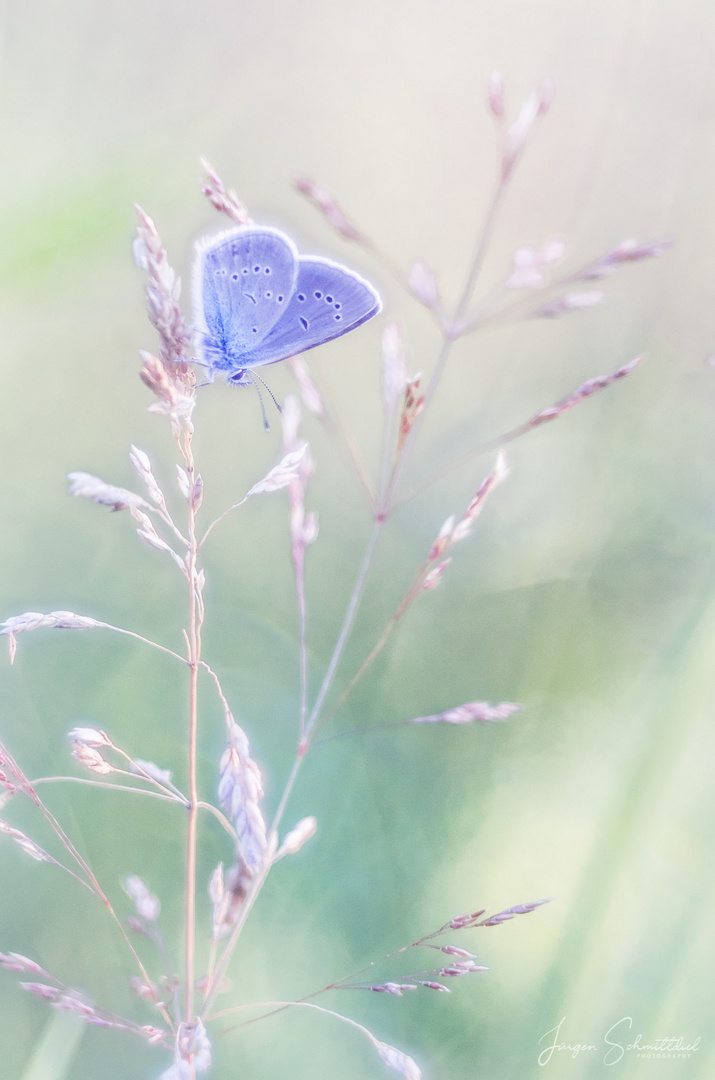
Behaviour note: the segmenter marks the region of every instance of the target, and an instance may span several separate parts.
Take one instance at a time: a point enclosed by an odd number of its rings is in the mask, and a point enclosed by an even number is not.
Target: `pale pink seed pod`
[[[317,821],[315,817],[310,816],[300,820],[297,824],[286,836],[278,851],[278,856],[297,853],[303,847],[306,842],[314,836],[317,830]]]
[[[488,86],[488,103],[491,111],[495,118],[500,119],[504,116],[504,88],[503,75],[497,70],[493,70],[490,76]]]
[[[400,1074],[406,1080],[421,1080],[422,1073],[412,1058],[402,1051],[388,1044],[375,1040],[375,1045],[379,1055],[385,1064]]]
[[[418,260],[411,265],[408,275],[408,286],[415,297],[431,310],[436,311],[440,306],[439,292],[434,272],[426,262]]]

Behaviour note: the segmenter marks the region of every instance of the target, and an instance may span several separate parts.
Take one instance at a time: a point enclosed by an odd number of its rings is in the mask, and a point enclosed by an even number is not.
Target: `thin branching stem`
[[[384,521],[377,518],[373,525],[364,556],[347,609],[344,621],[320,689],[306,726],[306,739],[309,738],[319,716],[326,697],[329,691],[346,644],[363,594],[368,573],[371,567],[377,543]]]
[[[235,845],[237,838],[236,830],[218,808],[207,802],[199,801],[198,808],[206,811],[212,814],[221,825],[231,838]]]
[[[91,868],[71,840],[56,818],[36,792],[28,780],[17,767],[15,775],[22,776],[22,782],[17,788],[30,799],[40,811],[63,846],[84,873],[94,893],[104,905],[117,927],[133,957],[145,982],[151,985],[148,974],[139,956],[131,942],[121,921]],[[167,1024],[171,1025],[171,1018],[163,1006],[157,1001],[158,1006]]]
[[[189,651],[189,723],[188,742],[189,803],[187,837],[186,878],[185,975],[185,1021],[190,1022],[194,1014],[195,952],[195,930],[197,825],[199,805],[197,782],[197,759],[198,713],[197,687],[200,658],[200,619],[198,595],[196,512],[191,497],[189,503],[189,546],[187,559],[189,588],[189,627],[188,631]],[[194,484],[195,474],[190,432],[186,433],[183,445],[183,453],[190,482]]]
[[[178,660],[183,664],[187,663],[186,658],[172,650],[158,643],[139,634],[129,630],[109,624],[101,622],[96,622],[96,627],[102,629],[107,629],[132,638],[160,651]]]
[[[33,786],[57,782],[64,782],[73,783],[127,793],[139,794],[166,801],[186,805],[185,801],[176,794],[149,790],[111,782],[94,780],[89,778],[69,776],[51,776],[38,778],[32,781]],[[134,775],[121,770],[113,770],[124,775]]]
[[[307,640],[307,614],[305,588],[305,549],[301,548],[299,557],[294,560],[296,598],[298,611],[299,633],[300,700],[299,717],[299,727],[301,739],[305,737],[308,703],[308,663]]]
[[[338,1019],[360,1031],[368,1037],[374,1045],[376,1039],[367,1028],[351,1018],[337,1012],[310,1002],[306,999],[291,1001],[277,1001],[254,1003],[236,1006],[211,1015],[211,1020],[230,1015],[253,1008],[271,1008],[270,1012],[263,1014],[246,1023],[252,1023],[289,1008],[309,1008]],[[220,1034],[225,1034],[232,1029],[225,1030]]]
[[[198,544],[199,551],[203,546],[208,537],[216,525],[223,521],[230,513],[244,505],[247,500],[248,496],[245,496],[242,500],[230,506],[209,524]]]

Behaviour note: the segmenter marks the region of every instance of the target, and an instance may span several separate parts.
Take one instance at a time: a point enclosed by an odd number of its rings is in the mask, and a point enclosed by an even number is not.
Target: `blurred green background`
[[[385,318],[402,323],[416,370],[430,372],[440,343],[430,318],[363,251],[336,237],[291,187],[296,175],[314,176],[400,266],[420,256],[436,268],[447,304],[458,297],[496,172],[493,126],[484,104],[490,70],[504,71],[510,114],[545,75],[555,80],[556,102],[535,131],[498,222],[481,289],[502,275],[515,246],[567,234],[572,268],[630,237],[675,239],[671,252],[606,281],[607,304],[555,321],[517,323],[458,343],[405,485],[642,352],[637,373],[508,449],[511,477],[490,502],[438,591],[422,597],[334,725],[335,732],[437,711],[473,699],[521,701],[526,709],[507,726],[397,729],[326,742],[307,760],[285,823],[315,813],[319,835],[273,874],[232,969],[235,1001],[299,997],[474,907],[501,908],[551,895],[556,902],[504,926],[461,935],[491,972],[452,983],[452,995],[342,995],[322,999],[413,1055],[432,1079],[712,1077],[713,808],[715,373],[704,361],[714,347],[715,9],[704,1],[372,0],[350,3],[33,0],[5,4],[2,31],[2,456],[1,615],[66,608],[128,627],[180,649],[184,602],[172,565],[136,541],[129,519],[67,498],[65,473],[81,469],[134,488],[128,444],[144,447],[169,489],[176,460],[165,422],[149,415],[136,350],[155,344],[130,250],[135,200],[154,216],[175,266],[186,281],[194,239],[224,224],[197,192],[203,153],[261,222],[287,229],[302,249],[347,261],[381,288],[386,314],[308,359],[374,472],[380,427],[379,334]],[[0,659],[1,733],[30,776],[79,771],[67,758],[66,732],[79,721],[105,727],[127,751],[170,768],[184,785],[185,692],[170,661],[111,635],[39,633],[22,638],[15,668]],[[274,495],[253,502],[218,529],[207,551],[206,657],[220,673],[266,777],[267,807],[275,806],[294,751],[298,664],[285,499]],[[0,949],[20,951],[108,1006],[152,1020],[126,989],[132,966],[96,900],[6,840],[1,846]],[[138,872],[161,897],[168,943],[179,964],[184,821],[175,810],[69,784],[46,795],[124,914],[120,877]],[[306,422],[318,467],[307,500],[322,522],[308,565],[310,660],[314,685],[325,669],[371,524],[358,482],[315,423]],[[299,1010],[217,1041],[215,1078],[379,1078],[387,1069],[351,1028]],[[347,680],[380,632],[445,517],[463,507],[493,460],[486,457],[454,473],[400,510],[385,533],[341,678]],[[278,459],[278,424],[265,436],[255,395],[217,384],[200,392],[195,450],[206,485],[206,521],[244,493]],[[77,1080],[158,1076],[167,1058],[120,1034],[89,1029],[61,1074]],[[21,1080],[53,1016],[0,971],[2,1080]],[[690,1059],[638,1058],[604,1065],[604,1033],[625,1016],[646,1043],[667,1036],[702,1042]],[[222,721],[206,686],[201,758],[203,792],[214,791]],[[539,1065],[540,1039],[565,1016],[561,1040],[599,1048]],[[211,823],[201,839],[200,881],[229,853]],[[43,827],[15,801],[4,816],[44,843]],[[286,364],[267,373],[279,400],[295,386]]]

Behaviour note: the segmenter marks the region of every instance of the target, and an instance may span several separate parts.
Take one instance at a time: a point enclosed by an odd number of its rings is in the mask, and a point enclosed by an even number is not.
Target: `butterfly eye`
[[[315,299],[319,299],[318,300],[322,298],[322,292],[318,291],[315,291],[314,294]]]
[[[298,301],[302,301],[301,302],[305,301],[305,296],[303,293],[299,293],[297,296]]]
[[[325,298],[326,302],[332,304],[333,302],[333,297],[331,296],[326,296]]]

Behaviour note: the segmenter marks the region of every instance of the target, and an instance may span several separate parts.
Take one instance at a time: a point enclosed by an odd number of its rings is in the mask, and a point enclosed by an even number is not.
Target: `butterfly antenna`
[[[264,426],[266,431],[270,431],[270,427],[266,415],[261,392],[258,382],[260,382],[269,394],[279,414],[282,414],[282,409],[270,388],[263,378],[254,371],[249,372],[259,395],[259,399],[263,415]]]
[[[266,432],[270,432],[270,427],[264,406],[262,394],[254,373],[250,371],[250,375],[258,394],[263,420],[264,428]]]

